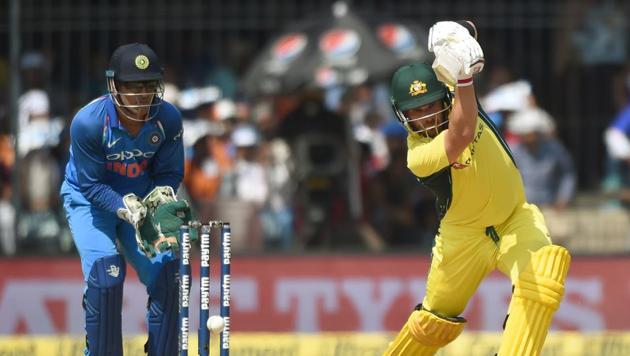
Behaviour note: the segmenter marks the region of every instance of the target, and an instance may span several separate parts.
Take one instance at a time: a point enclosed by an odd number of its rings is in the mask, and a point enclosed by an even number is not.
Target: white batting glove
[[[461,40],[449,42],[433,48],[436,56],[432,66],[438,79],[444,83],[452,87],[456,86],[463,86],[472,85],[472,75],[482,71],[485,63],[483,52],[478,42],[464,29],[467,33],[467,37],[463,37]]]
[[[428,52],[434,52],[439,47],[455,42],[460,42],[471,36],[468,30],[463,26],[453,21],[441,21],[436,23],[429,29],[428,42]]]

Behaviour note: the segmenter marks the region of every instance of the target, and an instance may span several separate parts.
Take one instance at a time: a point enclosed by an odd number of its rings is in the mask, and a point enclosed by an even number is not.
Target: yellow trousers
[[[515,288],[510,305],[510,315],[507,320],[498,356],[535,356],[540,354],[553,314],[559,306],[564,292],[564,284],[570,261],[569,252],[562,247],[552,245],[542,214],[535,205],[524,203],[517,207],[508,219],[500,225],[479,229],[464,227],[442,226],[433,249],[433,257],[427,282],[426,294],[421,307],[413,312],[397,336],[384,353],[388,356],[432,356],[439,349],[457,338],[464,328],[466,321],[459,316],[485,276],[496,268],[509,276]]]
[[[436,238],[435,245],[432,250],[432,262],[427,280],[426,293],[422,304],[424,308],[440,315],[451,317],[457,317],[463,312],[468,302],[486,275],[497,268],[511,279],[514,285],[521,271],[529,264],[533,253],[543,247],[552,243],[540,210],[533,204],[525,203],[515,209],[512,215],[502,224],[494,227],[500,239],[496,242],[486,234],[486,229],[480,229],[452,226],[442,226]]]

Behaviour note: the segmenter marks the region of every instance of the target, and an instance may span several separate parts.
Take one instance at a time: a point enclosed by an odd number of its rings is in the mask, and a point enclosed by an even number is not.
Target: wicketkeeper
[[[526,201],[522,180],[507,145],[477,102],[472,75],[483,70],[484,56],[476,37],[476,31],[471,23],[444,21],[431,26],[428,42],[429,51],[435,54],[433,65],[413,64],[404,66],[395,73],[391,81],[392,104],[399,120],[408,131],[408,167],[422,184],[434,192],[441,221],[432,252],[432,258],[424,299],[415,309],[387,350],[385,355],[432,355],[459,336],[467,322],[461,315],[468,301],[486,275],[497,268],[511,279],[513,291],[498,356],[539,355],[554,313],[561,303],[570,257],[567,249],[552,244],[542,215],[538,208]]]
[[[83,306],[85,313],[86,355],[122,355],[121,311],[126,262],[130,263],[147,289],[148,297],[147,324],[149,335],[145,350],[150,355],[177,355],[178,333],[178,281],[177,277],[178,263],[173,250],[178,248],[179,226],[193,219],[191,210],[186,201],[178,201],[175,194],[183,178],[184,164],[181,115],[173,105],[163,100],[163,71],[156,53],[145,44],[134,43],[118,47],[111,57],[106,76],[109,94],[95,99],[80,110],[73,119],[70,130],[71,139],[70,158],[66,168],[61,194],[74,241],[80,255],[86,285],[83,298]]]

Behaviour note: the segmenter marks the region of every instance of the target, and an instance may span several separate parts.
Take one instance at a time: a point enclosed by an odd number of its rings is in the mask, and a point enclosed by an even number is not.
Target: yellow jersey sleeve
[[[446,131],[445,130],[432,139],[413,134],[409,134],[407,138],[408,151],[407,158],[407,164],[409,169],[418,177],[427,177],[443,169],[451,164],[448,160],[445,149],[445,143],[444,143]],[[457,162],[465,165],[470,164],[471,158],[471,153],[469,148],[467,147],[458,158]]]

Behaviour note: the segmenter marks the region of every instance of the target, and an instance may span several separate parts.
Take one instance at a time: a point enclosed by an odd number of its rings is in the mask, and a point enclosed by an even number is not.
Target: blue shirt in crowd
[[[576,176],[572,160],[566,149],[554,138],[544,138],[536,148],[535,152],[529,151],[526,146],[520,143],[516,144],[512,149],[513,156],[516,163],[522,176],[526,195],[528,202],[542,206],[553,205],[556,201],[569,202],[573,197],[576,187]]]

